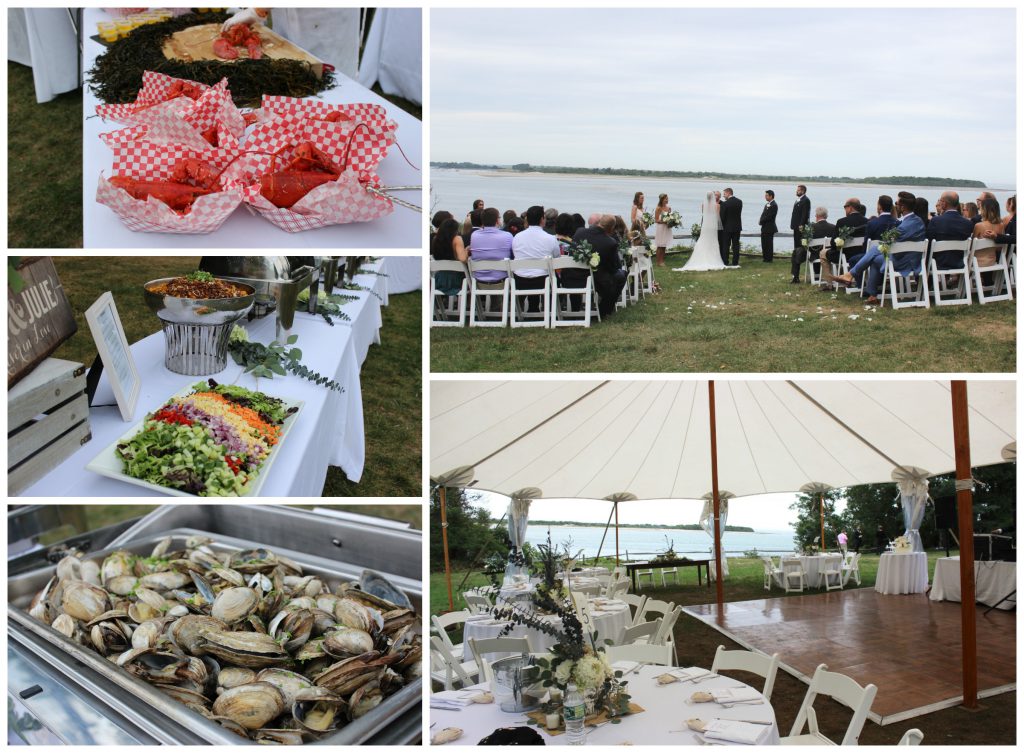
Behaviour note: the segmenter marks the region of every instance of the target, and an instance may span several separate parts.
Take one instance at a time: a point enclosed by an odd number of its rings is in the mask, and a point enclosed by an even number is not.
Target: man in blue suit
[[[880,303],[877,297],[879,281],[883,275],[886,263],[886,256],[879,250],[877,241],[870,244],[869,250],[854,266],[849,273],[835,278],[840,284],[850,285],[866,268],[868,272],[868,281],[865,287],[868,297],[867,303],[874,305]],[[914,213],[915,205],[915,196],[908,192],[899,192],[897,206],[901,218],[898,224],[899,232],[895,242],[907,242],[926,240],[926,230],[923,220]],[[921,266],[921,253],[908,253],[894,257],[893,262],[895,271],[905,277]],[[869,234],[873,223],[882,216],[882,205],[880,196],[879,207],[879,217],[867,224]]]
[[[958,194],[954,191],[944,191],[936,203],[936,215],[929,223],[927,229],[927,239],[934,241],[964,241],[973,235],[973,222],[961,214]],[[964,251],[943,251],[933,254],[937,268],[942,270],[963,269]]]

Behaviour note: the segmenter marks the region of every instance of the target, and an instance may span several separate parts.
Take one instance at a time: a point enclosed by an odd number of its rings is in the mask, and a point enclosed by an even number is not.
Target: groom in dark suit
[[[723,241],[720,247],[723,263],[729,266],[729,250],[732,249],[732,266],[737,266],[739,262],[742,205],[742,201],[734,196],[732,188],[725,188],[723,192],[724,198],[720,206],[720,217],[722,224]]]
[[[796,194],[797,198],[792,211],[790,228],[793,232],[794,238],[794,247],[791,266],[792,278],[791,283],[800,283],[800,270],[808,251],[802,247],[802,228],[810,222],[811,204],[806,194],[806,185],[797,185]]]
[[[763,261],[767,263],[773,262],[774,244],[774,234],[778,232],[776,221],[778,208],[773,190],[766,190],[765,195],[766,203],[759,220],[759,224],[761,228],[761,244]]]

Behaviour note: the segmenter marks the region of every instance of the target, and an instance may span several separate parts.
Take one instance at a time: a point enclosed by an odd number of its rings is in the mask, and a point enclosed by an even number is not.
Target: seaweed
[[[164,57],[162,47],[167,38],[176,32],[194,25],[224,22],[229,16],[225,13],[193,13],[137,28],[126,37],[111,44],[107,51],[98,57],[89,73],[91,90],[106,104],[119,104],[133,102],[142,86],[143,71],[149,70],[214,86],[226,76],[233,100],[238,107],[258,107],[264,94],[297,97],[310,96],[335,86],[335,76],[325,67],[322,78],[317,78],[310,63],[296,60],[271,59],[226,61],[214,60],[192,61],[170,60]]]

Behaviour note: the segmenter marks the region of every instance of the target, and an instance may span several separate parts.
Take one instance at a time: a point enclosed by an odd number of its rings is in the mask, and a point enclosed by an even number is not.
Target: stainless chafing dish
[[[109,661],[28,616],[24,609],[53,573],[52,565],[41,569],[37,552],[22,564],[15,558],[9,565],[8,596],[9,656],[9,707],[20,707],[19,732],[27,716],[35,731],[29,740],[83,743],[245,744],[244,740],[113,666]],[[147,553],[160,538],[172,536],[176,545],[195,532],[213,537],[219,551],[247,549],[261,544],[300,563],[306,572],[335,580],[357,579],[364,568],[379,570],[408,597],[422,615],[421,533],[335,519],[300,510],[271,506],[243,507],[239,505],[168,505],[143,518],[109,543],[105,550],[88,553],[87,559],[101,558],[118,548]],[[420,733],[422,681],[415,681],[388,698],[374,710],[314,744],[405,744],[417,741]]]

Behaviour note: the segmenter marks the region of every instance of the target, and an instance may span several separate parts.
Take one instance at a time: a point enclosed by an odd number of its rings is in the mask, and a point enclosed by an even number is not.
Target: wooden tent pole
[[[446,506],[446,487],[442,484],[440,488],[441,516],[442,539],[446,581],[449,604],[449,611],[454,611],[454,606],[452,590],[451,571],[449,555],[447,528],[448,528]]]
[[[963,707],[975,710],[978,706],[977,652],[975,610],[975,585],[973,529],[973,502],[970,484],[972,477],[971,470],[967,386],[964,380],[951,381],[953,425],[956,469],[958,517],[960,544],[961,629],[962,645]]]
[[[620,557],[619,552],[619,528],[618,505],[618,501],[614,502],[615,524],[616,546],[616,567],[620,566],[619,565],[619,561]]]
[[[713,501],[713,525],[716,571],[716,601],[720,616],[722,611],[723,601],[721,537],[720,518],[720,500],[718,482],[717,445],[717,437],[715,399],[715,385],[712,379],[708,381],[709,398],[710,438],[712,487]]]

